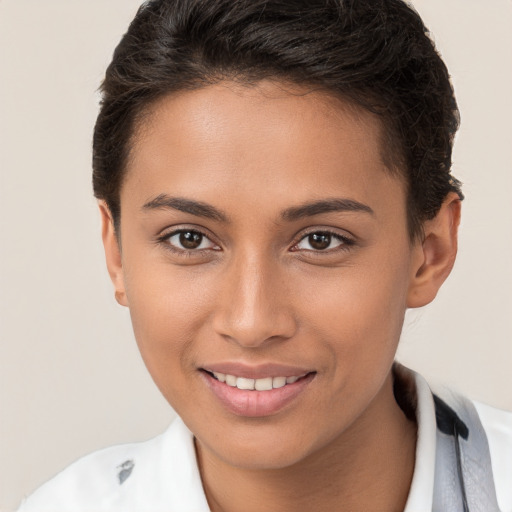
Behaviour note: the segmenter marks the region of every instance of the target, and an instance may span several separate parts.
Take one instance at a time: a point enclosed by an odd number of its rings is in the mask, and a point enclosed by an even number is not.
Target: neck
[[[291,467],[266,470],[250,470],[231,466],[220,460],[196,441],[198,461],[206,496],[212,512],[259,512],[263,510],[271,510],[276,512],[342,510],[354,512],[379,512],[383,510],[403,510],[407,499],[414,468],[416,437],[416,425],[407,419],[394,399],[391,373],[385,384],[368,408],[351,426],[327,446]]]

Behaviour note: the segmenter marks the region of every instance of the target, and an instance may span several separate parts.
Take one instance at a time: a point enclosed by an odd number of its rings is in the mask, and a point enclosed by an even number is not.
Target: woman
[[[147,2],[141,9],[117,49],[103,85],[103,100],[94,135],[94,188],[100,207],[107,264],[118,302],[129,308],[140,351],[156,384],[180,417],[162,436],[144,444],[115,447],[81,459],[35,493],[20,510],[365,510],[497,510],[510,504],[510,417],[451,394],[433,395],[423,378],[393,363],[406,309],[429,304],[450,272],[455,260],[462,194],[457,180],[450,175],[452,141],[458,125],[458,112],[448,74],[417,14],[401,1],[160,1]]]

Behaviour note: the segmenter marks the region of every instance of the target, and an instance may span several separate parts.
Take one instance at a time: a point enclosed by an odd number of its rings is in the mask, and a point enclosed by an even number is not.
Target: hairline
[[[121,191],[127,176],[135,148],[150,128],[152,118],[158,109],[158,105],[170,97],[224,83],[243,87],[254,88],[266,81],[283,88],[283,92],[290,94],[305,95],[319,92],[318,99],[328,107],[332,107],[333,101],[338,103],[339,108],[334,113],[342,111],[356,117],[361,115],[368,116],[376,122],[378,137],[379,153],[383,166],[390,176],[400,180],[405,187],[406,205],[406,216],[407,226],[411,243],[422,236],[421,226],[412,226],[413,216],[411,215],[409,174],[406,166],[403,148],[397,147],[398,136],[393,133],[394,129],[387,118],[372,111],[359,103],[348,95],[323,85],[312,82],[305,82],[301,83],[287,77],[281,77],[274,75],[257,79],[251,79],[250,74],[239,73],[210,75],[207,80],[199,80],[174,90],[167,90],[141,101],[139,105],[132,108],[133,116],[130,128],[130,134],[126,141],[127,152],[121,170],[121,176],[117,190],[117,211],[112,213],[116,232],[120,230],[121,220]]]

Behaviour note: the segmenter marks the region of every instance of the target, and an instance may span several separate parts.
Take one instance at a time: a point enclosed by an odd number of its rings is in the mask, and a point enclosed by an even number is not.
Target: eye
[[[328,251],[340,247],[353,245],[353,241],[339,234],[323,231],[311,232],[305,236],[295,245],[294,250],[324,251]]]
[[[214,243],[205,235],[199,231],[188,229],[189,230],[183,229],[184,230],[175,231],[161,239],[170,245],[173,249],[185,251],[195,251],[207,249],[218,249],[218,246]]]

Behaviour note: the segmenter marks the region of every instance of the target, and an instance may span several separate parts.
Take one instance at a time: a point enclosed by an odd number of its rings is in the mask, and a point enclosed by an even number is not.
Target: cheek
[[[390,258],[387,262],[379,259],[344,268],[336,269],[336,273],[321,279],[317,277],[311,280],[308,294],[302,294],[304,325],[310,329],[310,333],[331,355],[332,360],[336,362],[335,370],[341,378],[348,380],[359,380],[370,372],[385,375],[392,363],[400,336],[405,312],[408,285],[407,260],[404,256],[397,260]]]
[[[373,331],[377,328],[385,336],[385,332],[396,331],[396,325],[404,315],[408,284],[405,261],[398,264],[383,261],[376,264],[360,264],[337,269],[321,275],[321,272],[302,280],[301,286],[292,293],[300,297],[306,314],[311,318],[318,318],[320,326],[327,328],[331,327],[336,331],[351,333],[351,337],[360,338],[364,332]]]
[[[389,261],[387,266],[378,264],[347,267],[336,271],[337,276],[322,280],[317,278],[312,280],[315,284],[310,293],[303,297],[303,338],[311,342],[312,348],[305,344],[312,357],[319,361],[329,391],[318,395],[315,407],[319,411],[327,411],[329,420],[325,422],[327,435],[335,435],[341,425],[348,426],[354,419],[359,417],[381,390],[388,375],[395,356],[403,322],[407,284],[402,264],[393,265]]]
[[[211,310],[211,291],[214,287],[212,276],[204,272],[195,272],[188,267],[171,266],[165,262],[146,259],[147,264],[125,267],[125,285],[135,337],[146,366],[158,386],[168,399],[172,388],[180,385],[180,379],[186,375],[195,371],[193,364],[196,347],[194,341],[200,336],[200,332],[208,322]],[[131,261],[145,261],[142,259],[131,259]]]

